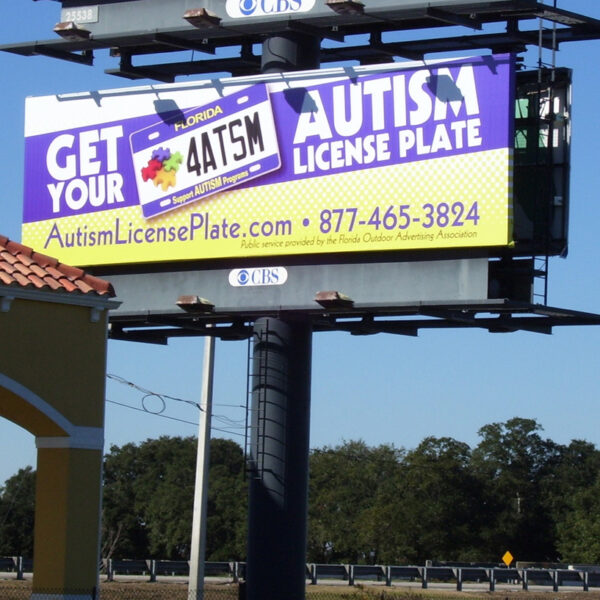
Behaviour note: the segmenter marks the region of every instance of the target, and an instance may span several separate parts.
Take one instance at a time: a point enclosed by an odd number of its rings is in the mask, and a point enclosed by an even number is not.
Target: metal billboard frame
[[[235,25],[224,14],[175,27],[152,26],[154,0],[124,0],[116,2],[99,1],[99,8],[119,11],[127,7],[150,7],[146,18],[141,10],[138,31],[92,32],[94,25],[79,24],[55,29],[61,39],[1,45],[0,50],[26,56],[42,55],[92,66],[95,51],[110,49],[111,55],[119,59],[119,67],[106,72],[130,79],[148,78],[171,83],[177,76],[221,72],[243,75],[257,74],[261,69],[261,57],[254,53],[253,46],[275,36],[317,40],[319,54],[310,58],[321,63],[352,60],[365,64],[388,62],[396,58],[422,59],[425,55],[455,51],[472,52],[483,48],[498,52],[521,52],[531,45],[556,50],[562,43],[600,38],[600,21],[531,0],[506,0],[478,1],[442,0],[433,8],[431,2],[395,2],[377,0],[366,7],[354,2],[321,1],[313,18],[310,12],[259,19],[240,19]],[[96,273],[111,278],[124,298],[145,289],[148,295],[168,288],[183,275],[195,285],[181,292],[190,297],[205,296],[215,305],[207,312],[204,305],[183,311],[177,304],[178,297],[165,298],[161,307],[148,305],[141,298],[135,307],[126,301],[112,317],[111,337],[164,343],[171,337],[182,335],[214,335],[225,339],[248,337],[252,321],[260,316],[290,314],[289,309],[309,319],[315,331],[344,330],[357,334],[388,332],[413,334],[424,328],[477,327],[495,331],[527,330],[548,333],[557,325],[600,324],[600,316],[562,309],[553,309],[535,302],[531,292],[534,275],[546,277],[548,272],[531,269],[523,282],[523,260],[506,267],[503,281],[521,278],[517,293],[514,286],[498,285],[492,272],[501,261],[476,267],[471,287],[493,291],[470,297],[459,294],[427,303],[397,296],[390,302],[377,297],[355,300],[362,294],[349,284],[348,269],[355,271],[360,263],[383,282],[394,276],[393,261],[403,260],[408,265],[421,261],[432,269],[428,287],[438,282],[437,268],[453,269],[453,260],[466,257],[445,253],[448,263],[426,253],[418,256],[393,254],[383,258],[374,270],[374,258],[358,256],[352,263],[330,256],[330,264],[314,265],[314,261],[297,259],[284,265],[304,286],[302,298],[282,303],[277,292],[265,300],[264,291],[251,293],[260,300],[245,309],[221,302],[214,290],[220,290],[228,271],[235,266],[229,263],[176,265],[170,271],[163,267],[149,271],[136,271],[136,285],[131,284],[133,274],[125,269],[97,268]],[[199,58],[184,62],[151,62],[151,55],[176,56],[180,50],[198,51]],[[239,55],[229,58],[214,58],[217,49],[240,46]],[[504,24],[504,32],[480,33],[483,24]],[[63,0],[63,10],[88,5],[83,0]],[[170,5],[181,20],[186,2],[178,0]],[[244,268],[264,268],[270,264],[265,261],[245,261]],[[548,19],[553,27],[530,26],[533,19]],[[402,41],[386,41],[386,34],[397,31]],[[469,253],[466,259],[478,265],[478,253]],[[369,34],[367,42],[350,37],[358,34]],[[315,274],[313,281],[306,279],[306,268]],[[148,64],[135,66],[133,60],[142,59]],[[414,278],[404,282],[409,289],[416,282]],[[348,44],[322,44],[323,40]],[[448,36],[433,34],[448,31]],[[417,36],[417,30],[429,30]]]
[[[388,62],[396,57],[417,60],[434,53],[489,49],[493,52],[520,52],[533,45],[556,49],[562,43],[600,38],[600,21],[580,14],[560,9],[531,0],[451,0],[395,2],[375,0],[367,5],[351,0],[317,0],[315,12],[237,19],[227,18],[221,3],[208,3],[213,10],[201,9],[193,25],[183,19],[189,4],[186,0],[176,0],[168,6],[176,20],[156,27],[157,0],[124,0],[119,2],[101,2],[99,23],[79,24],[73,20],[60,23],[54,29],[61,37],[55,39],[0,45],[0,50],[24,56],[40,55],[92,66],[96,51],[109,49],[111,55],[119,60],[119,67],[106,72],[129,79],[151,79],[171,83],[177,76],[225,72],[237,76],[261,73],[261,56],[254,53],[253,46],[274,35],[295,35],[344,43],[338,45],[320,46],[318,60],[322,63],[353,60],[365,64]],[[199,52],[192,60],[153,63],[146,58],[151,55],[172,55],[185,50]],[[106,22],[112,26],[126,8],[136,27],[108,33]],[[428,31],[430,37],[407,35],[417,30],[440,30],[457,27],[445,38]],[[240,50],[234,57],[215,58],[216,50],[238,46]],[[550,20],[556,27],[541,30],[526,23],[536,19]],[[505,31],[491,33],[477,33],[485,24],[504,24]],[[63,10],[90,5],[87,0],[63,0]],[[402,31],[408,39],[401,41],[386,41],[385,34]],[[368,42],[345,39],[358,34],[369,34]],[[133,64],[140,58],[145,64]]]

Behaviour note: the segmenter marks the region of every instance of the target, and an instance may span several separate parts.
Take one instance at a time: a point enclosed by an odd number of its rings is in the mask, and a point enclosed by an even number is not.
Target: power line
[[[200,404],[193,401],[168,394],[156,392],[133,382],[121,376],[115,374],[109,373],[107,378],[143,394],[141,400],[141,408],[108,399],[106,401],[123,407],[153,415],[188,424],[198,426],[197,422],[170,416],[163,413],[167,410],[167,401],[178,402],[192,406],[201,411],[203,410]],[[213,414],[212,420],[220,423],[226,428],[212,427],[212,430],[229,435],[237,435],[241,437],[245,437],[245,433],[234,430],[245,430],[245,418],[239,419],[234,419],[225,415]],[[158,399],[160,403],[158,410],[151,410],[147,405],[148,399]],[[229,404],[214,404],[214,406],[218,406],[230,408],[239,408],[244,409],[243,405]]]
[[[107,403],[109,403],[154,416],[180,422],[198,427],[198,422],[195,422],[162,414],[163,413],[150,411],[143,407],[140,408],[109,399],[105,399]],[[244,434],[234,431],[217,427],[211,427],[212,430],[224,434],[244,437]],[[219,420],[227,421],[227,417],[220,417]],[[233,425],[236,429],[241,427]]]
[[[107,373],[107,378],[134,389],[148,396],[153,396],[187,404],[194,406],[200,410],[203,410],[199,403],[167,394],[153,391],[143,387],[119,375]],[[241,404],[216,403],[212,406],[216,406],[232,408],[246,408]]]
[[[199,424],[196,422],[190,421],[162,414],[149,411],[144,408],[140,408],[112,400],[106,399],[106,402],[124,407],[140,412],[171,420],[182,422],[188,424],[197,426]]]
[[[145,397],[151,396],[160,398],[164,402],[165,399],[187,404],[195,407],[200,410],[203,410],[199,403],[162,393],[158,393],[140,386],[120,376],[112,374],[107,374],[107,378],[137,390],[141,393],[145,394]]]

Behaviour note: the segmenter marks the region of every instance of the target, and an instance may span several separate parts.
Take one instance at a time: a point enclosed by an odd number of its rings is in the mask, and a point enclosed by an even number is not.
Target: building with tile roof
[[[15,286],[32,289],[113,297],[115,294],[111,284],[107,281],[93,276],[78,268],[61,263],[57,260],[35,251],[31,248],[0,235],[0,285]]]
[[[33,596],[44,594],[47,599],[62,599],[76,593],[81,597],[92,598],[98,583],[98,573],[101,500],[101,474],[104,443],[104,420],[108,311],[119,305],[111,283],[65,264],[0,235],[0,338],[3,350],[0,354],[0,415],[34,434],[37,450]],[[10,461],[10,452],[3,452],[1,460]]]

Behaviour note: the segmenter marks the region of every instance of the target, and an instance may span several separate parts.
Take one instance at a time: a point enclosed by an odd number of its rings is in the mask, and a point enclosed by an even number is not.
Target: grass
[[[502,591],[492,592],[454,592],[446,590],[385,588],[381,586],[359,585],[353,587],[336,585],[327,585],[307,586],[306,600],[600,600],[600,590],[585,592],[579,590],[555,593],[550,590],[541,593],[528,591],[510,592]],[[102,582],[100,600],[187,600],[187,583],[178,583]],[[29,600],[31,592],[31,581],[0,580],[0,600]],[[234,584],[209,584],[205,587],[204,600],[238,600],[238,586]]]

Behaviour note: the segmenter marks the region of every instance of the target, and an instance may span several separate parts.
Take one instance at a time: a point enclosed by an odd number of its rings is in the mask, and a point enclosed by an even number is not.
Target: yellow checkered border
[[[23,242],[66,263],[82,266],[218,258],[362,251],[491,246],[510,244],[512,208],[512,149],[499,149],[293,181],[270,185],[225,191],[147,221],[143,217],[139,206],[117,208],[58,219],[23,224]],[[476,225],[472,220],[463,221],[463,225],[425,228],[424,223],[428,222],[424,206],[461,203],[467,211],[476,201],[479,220]],[[372,217],[377,206],[381,218],[388,211],[398,215],[398,205],[408,205],[412,224],[406,229],[377,228]],[[324,211],[338,210],[329,232],[323,218],[328,216]],[[193,220],[196,226],[202,221],[203,226],[187,235]],[[253,238],[249,233],[252,222],[259,235]],[[90,245],[93,234],[103,242]],[[235,223],[240,225],[234,232],[230,226]],[[355,217],[352,232],[350,228],[353,213]],[[387,225],[393,224],[393,217],[388,217]]]

